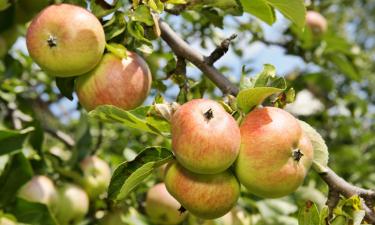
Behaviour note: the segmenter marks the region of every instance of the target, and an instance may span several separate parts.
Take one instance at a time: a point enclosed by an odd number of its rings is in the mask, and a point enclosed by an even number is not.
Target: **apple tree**
[[[375,224],[375,190],[375,122],[375,63],[375,2],[367,0],[144,0],[0,0],[0,224],[82,225],[86,224],[235,225],[316,225]]]

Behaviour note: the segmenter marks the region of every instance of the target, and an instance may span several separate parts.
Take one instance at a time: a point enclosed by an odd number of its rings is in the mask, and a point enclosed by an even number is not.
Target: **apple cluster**
[[[285,196],[295,191],[302,183],[312,163],[313,155],[313,148],[311,142],[304,133],[297,119],[287,112],[281,109],[273,107],[256,108],[247,115],[239,126],[233,117],[218,103],[212,100],[202,99],[195,99],[179,107],[172,117],[171,123],[172,129],[172,144],[175,160],[168,164],[165,171],[164,182],[169,193],[181,204],[181,208],[187,210],[192,214],[203,219],[211,219],[218,218],[228,213],[236,203],[240,195],[240,184],[246,187],[249,192],[257,196],[267,198],[275,198]],[[161,186],[152,188],[161,190]],[[175,207],[176,212],[179,207]]]
[[[42,203],[49,207],[50,211],[55,217],[59,224],[63,225],[76,224],[82,220],[89,210],[89,201],[94,199],[105,193],[110,182],[111,172],[109,165],[104,161],[96,156],[89,156],[80,162],[80,167],[84,175],[76,181],[79,185],[72,183],[65,183],[61,184],[57,187],[49,177],[42,175],[36,175],[19,190],[18,197],[26,200],[32,202]]]
[[[76,82],[76,91],[81,105],[88,111],[95,109],[98,105],[113,105],[122,109],[127,110],[133,109],[141,105],[148,95],[151,86],[152,78],[148,65],[141,57],[134,52],[128,51],[127,57],[123,58],[105,51],[106,42],[103,27],[99,20],[89,11],[81,7],[70,4],[56,4],[47,7],[38,14],[32,21],[27,31],[26,40],[28,52],[35,62],[47,73],[57,77],[77,77]]]

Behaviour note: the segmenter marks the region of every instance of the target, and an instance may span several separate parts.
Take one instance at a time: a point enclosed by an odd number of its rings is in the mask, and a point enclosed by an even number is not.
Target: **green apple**
[[[110,182],[111,176],[111,170],[108,164],[103,160],[96,156],[89,156],[81,161],[80,166],[83,172],[82,184],[88,195],[92,200],[98,197],[106,191]]]
[[[164,183],[159,183],[154,186],[147,191],[146,204],[146,213],[151,222],[155,224],[162,225],[175,225],[180,223],[185,220],[187,214],[179,211],[181,204],[173,197],[168,192]]]
[[[105,48],[105,36],[103,28],[100,22],[92,13],[81,7],[69,4],[58,4],[49,6],[39,13],[33,20],[28,28],[26,38],[27,48],[31,57],[41,68],[52,75],[60,77],[67,77],[81,75],[93,69],[100,61]]]
[[[122,219],[123,217],[123,213],[121,210],[117,209],[115,211],[109,212],[100,220],[99,225],[129,225]]]

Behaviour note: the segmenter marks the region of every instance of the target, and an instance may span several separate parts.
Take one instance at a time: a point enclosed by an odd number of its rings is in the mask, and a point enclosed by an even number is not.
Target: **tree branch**
[[[185,58],[196,66],[214,83],[218,86],[224,94],[228,94],[237,95],[239,91],[237,87],[233,84],[222,74],[213,66],[206,63],[205,57],[195,50],[191,48],[191,46],[178,36],[172,29],[168,24],[161,20],[159,20],[159,25],[161,32],[161,36],[163,39],[171,48],[176,55]]]
[[[215,62],[219,59],[229,50],[229,46],[232,40],[234,40],[237,36],[235,33],[228,38],[223,41],[222,42],[211,54],[209,57],[206,57],[206,62],[207,64],[212,66]]]
[[[158,21],[162,32],[161,36],[172,49],[177,56],[183,57],[191,62],[195,65],[215,84],[225,93],[233,94],[235,97],[238,93],[238,88],[233,84],[222,74],[214,67],[210,65],[205,61],[205,57],[192,48],[174,32],[168,24],[160,20]],[[375,191],[371,190],[367,190],[353,185],[346,181],[329,168],[327,168],[327,172],[318,174],[326,182],[330,189],[331,193],[338,193],[348,198],[352,197],[354,195],[360,196],[362,200],[362,206],[366,213],[365,219],[371,224],[375,224],[375,214],[372,208],[372,206],[375,200]],[[333,199],[336,196],[332,196]]]

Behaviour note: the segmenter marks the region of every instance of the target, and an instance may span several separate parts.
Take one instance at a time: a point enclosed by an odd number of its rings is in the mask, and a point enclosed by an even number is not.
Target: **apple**
[[[151,87],[152,77],[147,64],[140,56],[133,52],[127,52],[127,58],[120,58],[112,54],[105,54],[102,60],[94,70],[78,78],[76,82],[76,89],[80,104],[88,111],[90,111],[101,105],[112,105],[125,110],[131,110],[141,105],[147,97]]]
[[[306,14],[306,23],[307,27],[311,29],[311,31],[315,34],[322,34],[326,32],[327,30],[328,24],[327,26],[327,21],[320,13],[313,11],[307,11]]]
[[[197,174],[185,169],[175,161],[173,161],[168,165],[165,176],[165,184],[168,191],[182,206],[192,214],[203,219],[213,219],[221,217],[230,211],[236,203],[239,197],[240,191],[240,185],[235,176],[228,171],[226,171],[216,174]]]
[[[218,103],[212,100],[204,99],[194,99],[184,104],[173,114],[171,122],[172,144],[172,148],[178,162],[184,167],[193,172],[203,174],[214,174],[222,172],[229,168],[237,158],[239,151],[241,137],[239,127],[234,118]]]
[[[289,113],[281,109],[273,107],[265,107],[256,109],[249,113],[244,119],[240,127],[242,136],[240,153],[235,165],[235,171],[238,179],[250,192],[258,196],[268,198],[275,198],[287,195],[295,191],[302,183],[312,163],[313,155],[313,148],[311,142],[303,132],[297,120]]]
[[[27,47],[30,55],[33,59],[42,69],[51,74],[60,77],[69,77],[83,74],[93,69],[100,61],[105,48],[105,36],[103,28],[100,22],[95,16],[85,9],[81,7],[69,4],[56,4],[48,7],[41,11],[32,21],[27,31],[26,39]]]
[[[60,225],[66,225],[75,224],[83,219],[87,213],[89,209],[89,199],[85,191],[76,185],[72,184],[64,184],[59,190],[59,200],[57,203],[57,209],[56,218],[59,222]]]
[[[104,193],[107,189],[110,182],[111,176],[111,170],[108,164],[103,160],[96,156],[88,156],[80,162],[80,166],[83,172],[82,186],[83,186],[87,193],[90,198],[93,199],[97,198],[99,195]]]
[[[53,208],[53,206],[57,200],[58,196],[57,190],[55,186],[51,180],[47,177],[42,175],[39,175],[32,177],[32,179],[26,183],[26,184],[21,187],[18,193],[18,197],[27,200],[27,201],[41,203]]]
[[[17,223],[9,218],[5,217],[0,217],[0,225],[17,225]]]
[[[99,225],[126,225],[129,223],[126,223],[122,218],[124,213],[119,210],[113,210],[115,211],[109,212],[100,220]]]
[[[147,191],[146,204],[146,208],[145,206],[146,213],[151,222],[155,224],[170,225],[174,225],[179,224],[186,219],[187,214],[179,211],[181,204],[174,198],[168,192],[164,183],[159,183],[154,186]]]

